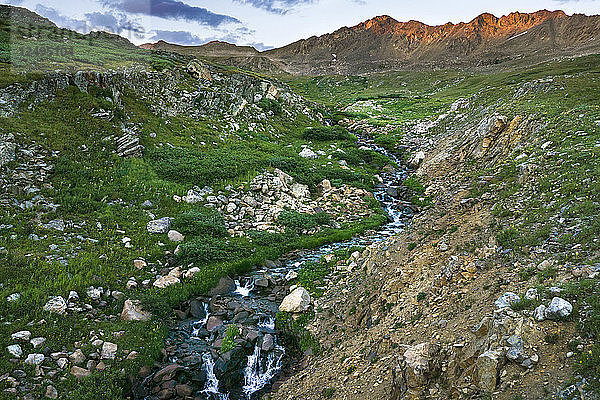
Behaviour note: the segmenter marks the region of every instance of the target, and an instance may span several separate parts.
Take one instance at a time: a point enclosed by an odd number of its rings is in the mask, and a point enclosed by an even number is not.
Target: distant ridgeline
[[[59,28],[52,22],[24,8],[0,5],[0,63],[9,64],[13,72],[45,72],[58,70],[71,71],[86,69],[103,70],[130,65],[134,63],[150,66],[157,70],[161,70],[177,62],[183,56],[159,56],[150,51],[139,48],[121,36],[104,32],[94,32],[84,35],[68,29]]]

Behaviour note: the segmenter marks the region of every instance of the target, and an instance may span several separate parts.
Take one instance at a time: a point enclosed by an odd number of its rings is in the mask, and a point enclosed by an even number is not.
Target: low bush
[[[213,263],[231,261],[237,259],[248,257],[252,254],[251,245],[247,239],[231,238],[216,238],[209,236],[199,236],[181,245],[181,259],[187,262],[193,262],[196,266],[201,265],[207,265]]]
[[[185,212],[174,219],[172,226],[174,229],[187,236],[195,236],[206,235],[216,237],[222,237],[227,236],[228,233],[226,227],[224,217],[217,211],[209,208],[205,208],[199,211],[191,211]]]
[[[349,133],[347,129],[338,125],[339,126],[333,126],[309,127],[304,130],[302,137],[307,140],[318,141],[348,141],[356,139],[352,134]]]
[[[325,212],[322,212],[314,214],[302,213],[292,210],[285,210],[278,216],[278,223],[282,226],[293,231],[301,232],[313,229],[318,226],[325,225],[329,223],[331,219],[330,215]]]

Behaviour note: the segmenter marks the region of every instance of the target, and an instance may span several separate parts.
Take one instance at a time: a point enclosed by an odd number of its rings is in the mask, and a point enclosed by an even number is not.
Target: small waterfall
[[[261,355],[261,346],[257,343],[252,355],[248,356],[248,363],[245,370],[245,383],[243,387],[243,391],[247,399],[251,399],[252,395],[267,386],[281,369],[282,360],[285,353],[285,349],[277,344],[275,338],[275,348],[267,357],[263,362]]]
[[[270,331],[274,331],[275,329],[275,319],[272,317],[261,317],[259,322],[257,326],[260,328],[262,328]]]
[[[236,289],[235,289],[234,293],[241,295],[243,297],[249,297],[250,293],[254,288],[254,281],[251,277],[249,280],[248,278],[244,284],[245,285],[241,285],[240,280],[235,280]]]
[[[192,328],[193,328],[192,332],[191,337],[194,338],[198,339],[199,330],[205,327],[208,321],[210,315],[209,311],[209,307],[208,303],[203,303],[204,313],[205,311],[205,317],[201,320],[198,321],[193,324]]]
[[[202,355],[203,365],[206,373],[207,379],[206,383],[205,388],[202,392],[210,396],[216,400],[229,400],[229,394],[223,394],[219,392],[219,382],[214,372],[214,361],[210,353],[205,353]]]

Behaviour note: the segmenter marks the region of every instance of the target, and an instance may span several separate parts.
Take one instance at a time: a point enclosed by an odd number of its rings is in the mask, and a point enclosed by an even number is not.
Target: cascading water
[[[248,357],[248,363],[245,370],[243,392],[248,399],[251,399],[253,394],[263,389],[281,370],[282,360],[285,353],[285,349],[275,343],[275,347],[273,351],[269,353],[265,360],[261,355],[261,348],[258,342],[255,346],[253,354]]]
[[[254,289],[254,280],[252,279],[246,279],[245,283],[242,285],[239,280],[235,280],[236,289],[235,289],[234,293],[241,295],[242,297],[246,297],[250,296],[250,292]]]
[[[205,316],[204,318],[196,322],[192,325],[192,330],[191,337],[199,339],[198,338],[199,333],[201,329],[205,327],[207,323],[210,316],[209,310],[209,306],[207,303],[203,303],[203,307]]]
[[[277,311],[279,303],[273,293],[254,286],[255,276],[262,278],[267,274],[282,281],[289,271],[298,271],[306,261],[318,261],[321,257],[338,249],[356,246],[366,246],[383,240],[402,231],[412,216],[412,211],[409,203],[398,198],[403,181],[406,177],[406,170],[398,169],[381,173],[382,183],[375,187],[373,194],[388,214],[389,222],[378,231],[368,233],[345,242],[335,243],[316,249],[299,252],[276,267],[266,268],[234,281],[235,289],[230,293],[203,299],[203,318],[191,323],[183,321],[179,331],[186,332],[177,337],[177,357],[171,358],[171,362],[189,367],[189,372],[202,367],[204,377],[201,386],[196,393],[204,395],[213,400],[251,400],[268,387],[281,371],[285,350],[277,341],[274,316]],[[253,344],[253,351],[249,356],[246,351],[252,347],[235,347],[228,355],[220,351],[217,364],[211,355],[222,349],[223,344],[218,344],[217,340],[222,340],[229,325],[236,325],[241,333],[235,340]],[[386,156],[401,166],[401,160],[369,139],[359,137],[359,146],[365,146]],[[211,316],[223,324],[220,329],[212,324],[210,333],[206,324]],[[263,348],[264,341],[268,334],[272,343]],[[238,381],[232,384],[231,376],[237,376]],[[253,332],[252,340],[248,335]],[[236,365],[231,369],[226,369],[232,365]],[[238,318],[245,313],[246,317]],[[151,396],[147,399],[157,399]]]
[[[214,372],[214,361],[210,353],[206,353],[202,355],[203,366],[206,373],[206,380],[205,389],[201,392],[211,396],[215,400],[229,400],[229,395],[220,393],[219,388],[219,382]]]

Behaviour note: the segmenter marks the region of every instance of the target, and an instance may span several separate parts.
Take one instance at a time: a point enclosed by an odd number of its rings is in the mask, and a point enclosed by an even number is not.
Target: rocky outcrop
[[[279,231],[283,229],[277,222],[278,217],[285,209],[312,214],[319,212],[326,212],[336,220],[333,224],[349,220],[364,218],[372,214],[373,210],[369,209],[365,199],[373,195],[368,191],[344,185],[340,187],[332,187],[329,181],[322,182],[317,189],[320,195],[314,199],[308,187],[295,181],[291,176],[278,169],[259,174],[249,182],[249,190],[236,190],[230,186],[223,191],[216,193],[210,187],[190,189],[185,197],[174,196],[175,201],[184,201],[191,204],[201,203],[208,207],[218,210],[225,217],[228,230],[230,234],[240,236],[251,230],[272,231]]]

